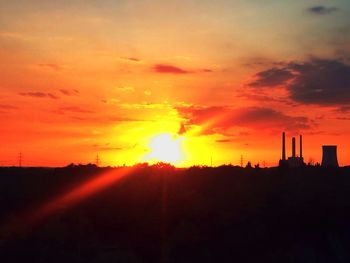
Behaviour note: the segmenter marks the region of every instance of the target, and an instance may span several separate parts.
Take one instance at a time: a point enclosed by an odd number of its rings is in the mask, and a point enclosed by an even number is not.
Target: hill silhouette
[[[307,167],[292,169],[222,166],[217,168],[195,167],[180,170],[165,164],[153,166],[142,164],[134,167],[100,168],[93,165],[83,166],[70,165],[64,168],[0,168],[0,252],[1,262],[235,262],[350,262],[350,257],[350,175],[350,167],[327,169],[320,167]],[[36,221],[30,221],[27,216],[51,200],[102,176],[118,173],[123,169],[128,172],[123,178],[73,203],[62,203]]]

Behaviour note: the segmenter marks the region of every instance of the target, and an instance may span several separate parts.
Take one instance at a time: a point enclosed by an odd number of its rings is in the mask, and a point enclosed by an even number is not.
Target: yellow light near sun
[[[151,138],[149,145],[150,153],[145,156],[145,160],[149,162],[164,162],[169,163],[175,165],[181,163],[185,159],[185,155],[183,151],[182,146],[183,137],[179,136],[175,137],[168,133],[162,133]]]

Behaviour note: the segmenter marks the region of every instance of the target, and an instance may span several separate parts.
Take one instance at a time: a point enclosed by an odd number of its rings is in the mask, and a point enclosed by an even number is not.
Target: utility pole
[[[98,167],[100,163],[100,159],[98,154],[97,153],[95,163],[97,167]]]
[[[243,155],[241,155],[240,162],[240,166],[243,167],[244,159],[243,160]]]
[[[18,159],[18,163],[19,167],[22,167],[22,161],[23,157],[22,152],[19,152]]]
[[[211,155],[211,167],[213,167],[213,160]]]

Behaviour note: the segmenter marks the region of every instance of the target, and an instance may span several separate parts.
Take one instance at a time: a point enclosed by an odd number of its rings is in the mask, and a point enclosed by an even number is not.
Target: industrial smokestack
[[[282,160],[284,160],[285,162],[286,158],[285,143],[285,132],[283,132],[282,135]]]
[[[292,157],[296,157],[296,142],[295,144],[296,140],[295,142],[295,137],[293,137],[292,140]]]
[[[300,135],[300,158],[304,157],[302,155],[302,135]]]
[[[322,162],[322,166],[327,167],[338,167],[337,152],[337,146],[335,145],[326,145],[322,146],[323,151]]]

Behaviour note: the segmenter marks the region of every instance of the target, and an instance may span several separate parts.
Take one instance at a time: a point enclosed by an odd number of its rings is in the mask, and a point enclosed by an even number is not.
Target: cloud
[[[206,73],[211,73],[215,72],[211,69],[205,68],[207,69],[202,69],[201,72]]]
[[[148,96],[152,95],[152,92],[149,90],[145,90],[144,93],[144,95]]]
[[[143,122],[148,120],[133,118],[125,117],[121,117],[119,116],[117,117],[111,117],[110,116],[109,121],[114,122]]]
[[[59,97],[51,93],[37,92],[20,92],[19,95],[24,96],[39,98],[46,98],[55,99],[59,99]]]
[[[18,107],[12,105],[4,104],[0,104],[0,114],[7,114],[12,111],[18,109]]]
[[[42,67],[50,69],[57,71],[61,70],[63,68],[59,65],[57,64],[53,64],[47,63],[49,64],[36,64],[40,67]]]
[[[285,66],[281,68],[274,68],[263,71],[256,74],[256,79],[252,83],[248,84],[249,87],[258,88],[282,86],[286,88],[289,94],[289,98],[296,102],[305,104],[326,105],[345,105],[350,103],[350,66],[339,60],[312,59],[312,60],[300,63],[296,62],[289,63]]]
[[[93,145],[94,148],[99,151],[117,151],[126,149],[122,147],[111,146],[110,143],[106,143],[105,145],[101,145],[97,144]]]
[[[55,112],[58,113],[63,114],[67,112],[80,113],[95,113],[94,111],[83,109],[79,107],[75,106],[69,106],[65,107],[61,107]]]
[[[141,63],[142,61],[141,59],[134,57],[120,57],[119,59],[123,60],[124,61],[136,63]]]
[[[71,90],[65,89],[61,89],[59,90],[63,95],[70,96],[71,96],[79,94],[79,91],[75,89]]]
[[[167,64],[158,64],[154,65],[153,68],[152,68],[154,72],[164,74],[186,74],[193,73],[193,72],[180,68],[179,67]]]
[[[339,107],[337,110],[337,112],[344,113],[348,113],[350,110],[350,105],[346,105]]]
[[[3,110],[14,110],[19,108],[16,106],[4,104],[0,104],[0,109]]]
[[[135,88],[130,86],[122,86],[114,88],[118,91],[125,92],[134,92],[135,90]]]
[[[121,99],[111,98],[109,99],[102,99],[101,102],[105,104],[119,104],[120,100]]]
[[[181,122],[180,127],[178,131],[178,135],[182,135],[182,134],[186,133],[186,129],[184,123],[182,123]]]
[[[237,95],[237,97],[239,97],[254,101],[259,102],[265,102],[272,103],[272,102],[285,104],[287,105],[294,106],[298,105],[296,103],[284,97],[278,96],[275,94],[266,94],[264,91],[260,90],[259,89],[259,93],[254,93],[250,92],[248,93],[244,91]]]
[[[270,108],[260,107],[231,108],[219,106],[215,107],[202,107],[191,106],[187,107],[178,107],[177,109],[180,115],[187,120],[187,125],[199,125],[203,130],[202,134],[213,134],[215,133],[227,135],[229,129],[237,127],[243,127],[258,130],[271,130],[275,129],[296,130],[306,129],[310,128],[311,123],[309,119],[305,117],[295,116],[290,116]]]
[[[226,139],[219,139],[214,142],[221,143],[226,143],[235,142],[239,139],[237,138],[230,138]]]
[[[319,5],[320,6],[314,6],[307,9],[309,12],[314,14],[321,15],[325,15],[330,14],[336,11],[338,11],[338,8],[334,7],[327,7]]]
[[[249,86],[256,87],[265,87],[267,86],[272,87],[279,86],[283,84],[287,81],[293,78],[294,76],[290,71],[289,69],[285,68],[273,68],[260,72],[256,74],[256,80],[250,83]]]
[[[350,119],[350,117],[339,117],[335,118],[338,120],[342,120],[349,121]]]

